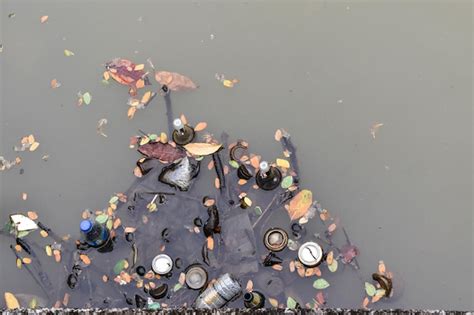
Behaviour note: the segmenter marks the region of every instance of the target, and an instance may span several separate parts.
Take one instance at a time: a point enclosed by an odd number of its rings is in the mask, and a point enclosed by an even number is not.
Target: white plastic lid
[[[259,165],[261,171],[265,173],[269,171],[270,167],[267,161],[261,161]]]
[[[165,275],[169,273],[172,270],[173,266],[173,261],[170,256],[169,256],[165,254],[160,254],[155,257],[152,262],[152,268],[155,273],[161,275]]]
[[[173,125],[175,130],[182,130],[180,129],[184,128],[184,124],[182,123],[181,119],[178,118],[173,121]]]
[[[314,242],[307,242],[303,244],[299,247],[298,253],[298,257],[301,263],[305,265],[305,266],[312,267],[318,265],[322,259],[323,253],[322,249],[320,245]]]

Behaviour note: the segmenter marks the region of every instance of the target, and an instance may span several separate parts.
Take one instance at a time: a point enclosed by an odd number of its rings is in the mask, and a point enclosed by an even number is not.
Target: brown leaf
[[[189,78],[185,76],[178,73],[165,71],[159,71],[155,73],[155,78],[160,84],[165,85],[172,91],[177,91],[191,89],[196,89],[197,85]]]
[[[80,257],[80,259],[85,263],[83,264],[90,265],[91,261],[89,257],[87,255],[83,254],[81,254]]]
[[[41,15],[40,21],[42,24],[46,22],[47,21],[49,17],[46,15],[42,16]]]
[[[194,128],[194,129],[196,132],[204,130],[207,126],[207,123],[205,122],[199,122]]]
[[[253,290],[253,282],[252,280],[248,280],[246,287],[246,291],[248,292],[252,292]]]
[[[207,239],[207,247],[209,250],[213,250],[214,248],[214,240],[212,236],[208,236]]]
[[[207,143],[189,143],[184,146],[185,149],[191,154],[197,156],[203,156],[210,155],[218,151],[222,146],[221,144]]]
[[[168,143],[156,142],[149,142],[149,143],[142,145],[138,147],[138,151],[142,154],[147,157],[159,159],[161,161],[168,163],[170,163],[186,156],[185,152],[179,148],[174,147]]]
[[[298,219],[306,214],[310,207],[312,203],[312,192],[306,189],[301,191],[290,201],[288,211],[291,220],[295,220]]]
[[[28,211],[27,214],[28,218],[32,219],[30,220],[34,220],[38,219],[38,216],[36,212],[32,211]]]
[[[380,262],[379,260],[378,270],[380,274],[385,274],[386,270],[386,268],[385,263],[381,260]]]

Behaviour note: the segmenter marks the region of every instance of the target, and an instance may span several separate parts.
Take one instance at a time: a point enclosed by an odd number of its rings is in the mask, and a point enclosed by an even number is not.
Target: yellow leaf
[[[4,295],[5,300],[7,308],[10,309],[19,309],[20,307],[20,305],[17,299],[13,294],[9,292],[5,292]]]
[[[234,86],[234,82],[230,80],[223,80],[222,82],[225,87],[232,88]]]
[[[187,151],[193,155],[197,156],[201,156],[210,155],[218,151],[222,146],[221,144],[205,143],[190,143],[184,146],[184,147]]]
[[[35,142],[30,146],[29,150],[32,152],[34,151],[39,147],[40,143],[39,142]]]
[[[130,119],[132,119],[134,116],[136,111],[136,107],[131,106],[128,111],[127,113],[127,117]]]
[[[208,236],[207,239],[207,247],[209,250],[213,250],[214,248],[214,241],[212,236]]]
[[[290,201],[288,211],[291,220],[295,220],[300,218],[304,216],[307,212],[312,203],[312,192],[306,189],[301,191]]]
[[[139,64],[134,67],[134,71],[136,71],[143,70],[144,68],[144,64]]]
[[[287,160],[283,159],[277,159],[276,162],[277,166],[284,168],[287,168],[287,170],[290,166],[289,162]]]
[[[108,81],[110,79],[110,75],[108,71],[105,71],[103,74],[103,78]]]

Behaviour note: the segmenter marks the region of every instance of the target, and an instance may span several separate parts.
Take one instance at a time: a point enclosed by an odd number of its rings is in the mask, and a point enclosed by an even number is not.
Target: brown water
[[[104,63],[117,56],[143,62],[150,57],[158,68],[187,74],[201,86],[197,91],[173,95],[175,113],[184,113],[192,122],[205,121],[216,135],[224,130],[234,137],[246,139],[253,149],[272,161],[281,151],[273,138],[275,129],[282,127],[290,132],[298,150],[303,187],[311,189],[323,206],[340,217],[352,239],[361,249],[359,274],[345,271],[332,279],[329,294],[329,306],[358,307],[363,296],[363,285],[358,276],[368,279],[381,258],[404,279],[404,292],[400,298],[376,307],[473,309],[472,155],[472,3],[459,1],[454,3],[344,2],[263,1],[259,2],[169,1],[5,1],[0,2],[1,34],[1,54],[0,154],[12,160],[17,154],[11,149],[23,135],[34,133],[41,145],[35,153],[22,153],[24,174],[20,176],[18,167],[0,174],[2,223],[9,213],[19,210],[34,210],[60,234],[76,234],[81,210],[103,208],[112,193],[126,190],[134,180],[131,172],[138,154],[128,148],[128,139],[140,128],[150,133],[167,129],[164,102],[160,97],[131,121],[126,118],[127,89],[114,83],[106,87],[100,82]],[[40,293],[26,273],[16,269],[6,238],[0,238],[0,291]],[[227,89],[214,78],[215,72],[240,81],[233,89]],[[79,107],[75,105],[78,91],[92,93],[91,105]],[[96,134],[96,124],[100,118],[108,118],[107,139]],[[376,123],[384,123],[373,140],[369,129]],[[63,84],[59,89],[51,90],[49,84],[54,77]],[[74,51],[75,57],[64,57],[63,49]],[[41,15],[49,15],[48,23],[40,24]],[[26,202],[20,199],[21,192],[29,193]],[[47,163],[40,158],[46,154],[50,156]]]

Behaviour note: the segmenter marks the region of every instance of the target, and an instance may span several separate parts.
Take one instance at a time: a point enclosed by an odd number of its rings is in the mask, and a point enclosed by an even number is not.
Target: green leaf
[[[106,85],[106,86],[110,84],[110,82],[108,80],[102,79],[101,83],[102,81],[102,84]]]
[[[293,177],[291,176],[287,176],[285,177],[284,177],[281,183],[281,187],[285,189],[289,188],[293,183]]]
[[[153,141],[157,140],[158,139],[158,135],[156,134],[152,134],[148,135],[149,139]]]
[[[262,211],[262,210],[260,206],[256,206],[255,208],[255,212],[257,216],[261,216],[263,212]]]
[[[107,221],[106,228],[107,226],[107,229],[111,230],[113,226],[113,222],[112,218],[109,218]]]
[[[330,265],[328,265],[328,269],[332,272],[336,272],[338,268],[338,262],[337,260],[333,260],[332,264]]]
[[[151,303],[147,305],[147,308],[151,310],[157,310],[161,308],[161,307],[160,303],[156,302],[152,303]]]
[[[125,266],[127,263],[128,262],[124,259],[120,260],[115,264],[115,265],[113,269],[114,273],[118,275],[125,267]]]
[[[67,49],[64,50],[64,55],[68,57],[76,55],[74,53],[74,52],[71,51]]]
[[[386,292],[384,289],[377,289],[376,293],[375,294],[376,296],[380,296],[381,297],[385,296]]]
[[[110,204],[116,204],[118,201],[120,199],[116,196],[114,196],[110,198],[109,203]]]
[[[234,168],[239,168],[239,165],[237,161],[233,160],[229,160],[229,165]]]
[[[173,292],[175,292],[181,289],[182,288],[182,284],[180,283],[176,283],[173,288]]]
[[[34,297],[29,301],[28,308],[33,309],[34,309],[38,306],[38,302],[36,298],[37,297]]]
[[[28,235],[31,231],[20,231],[17,233],[17,237],[19,238],[22,238]]]
[[[100,224],[104,224],[108,219],[108,215],[106,214],[102,214],[98,215],[95,219],[95,221],[99,223]]]
[[[325,279],[321,278],[314,281],[313,286],[316,289],[320,289],[320,290],[328,288],[330,285]]]
[[[83,102],[87,105],[89,105],[91,102],[92,97],[90,93],[88,92],[84,93],[82,96]]]
[[[365,283],[365,290],[367,294],[367,295],[371,297],[375,295],[376,291],[377,291],[374,285],[370,283],[366,282]]]
[[[204,156],[199,156],[194,158],[196,159],[194,160],[198,161],[202,161],[204,158]]]
[[[291,297],[288,297],[287,300],[287,308],[291,309],[295,309],[297,304],[296,300]]]

